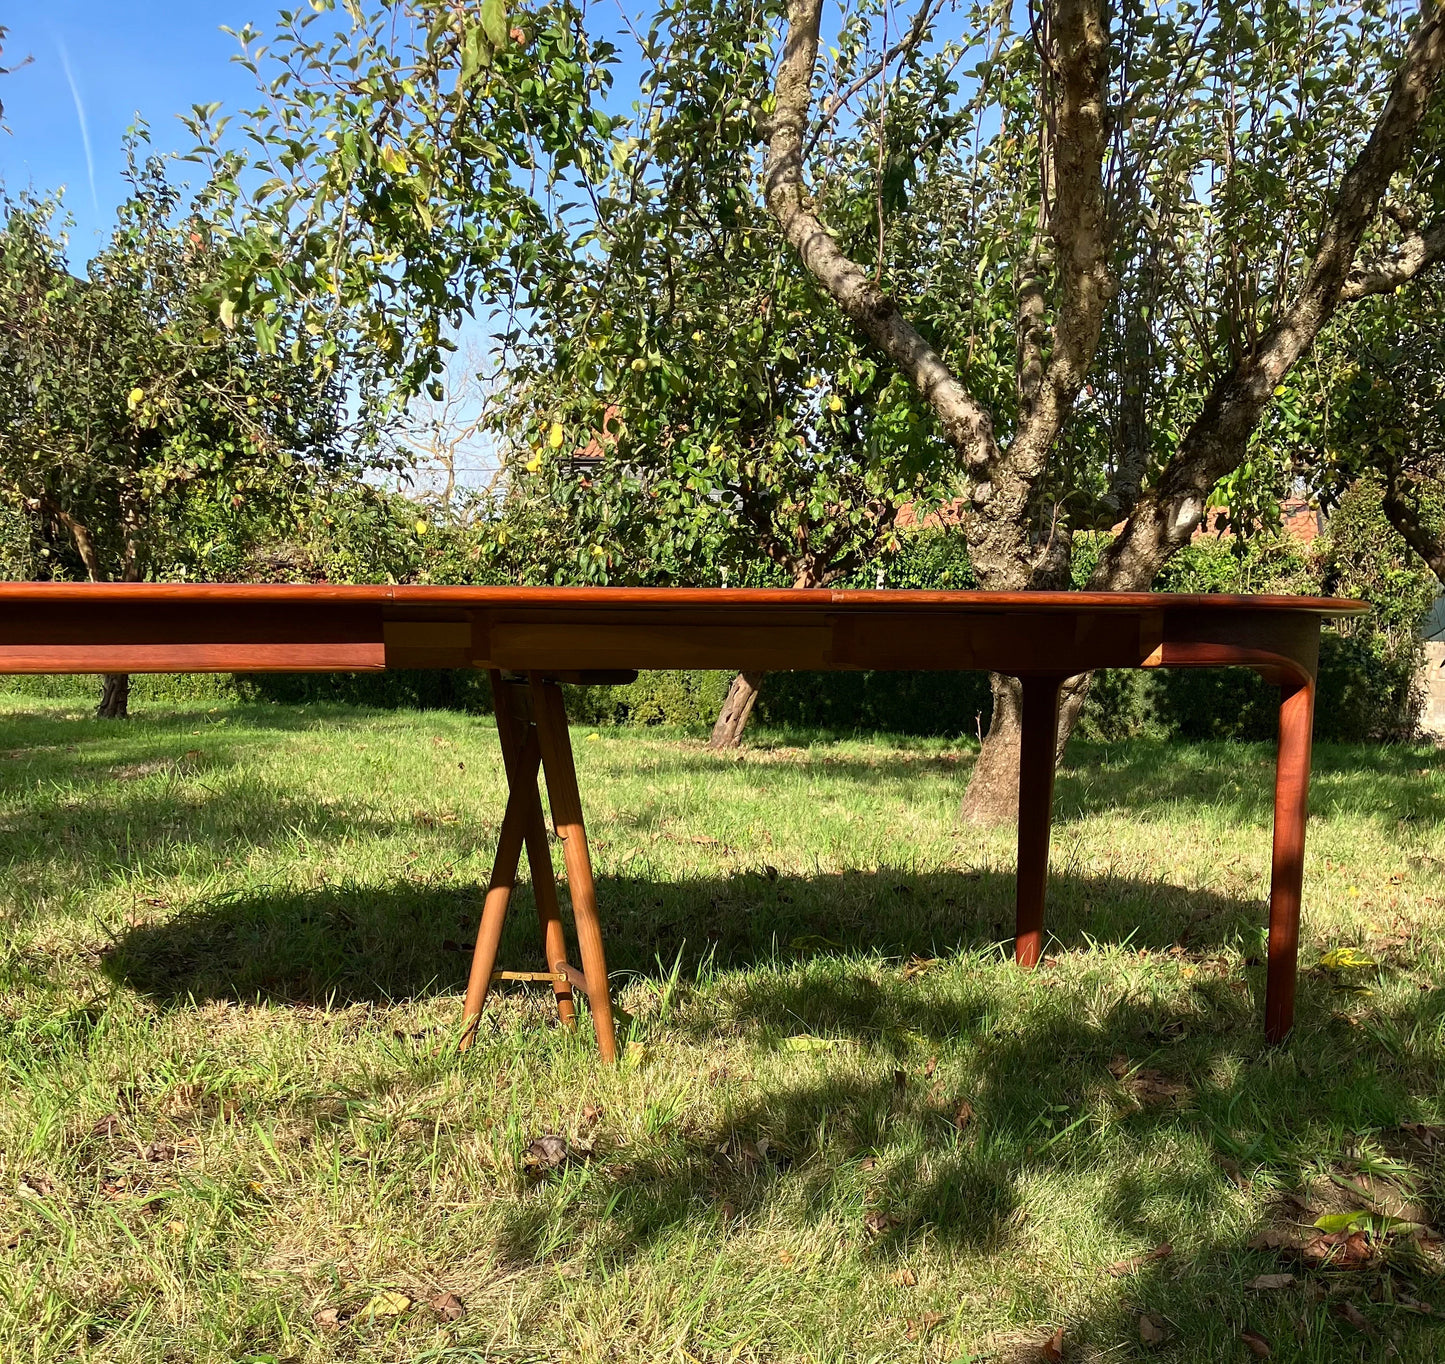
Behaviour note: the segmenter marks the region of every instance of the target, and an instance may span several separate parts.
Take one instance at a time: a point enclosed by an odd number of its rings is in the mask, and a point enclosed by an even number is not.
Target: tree
[[[1445,583],[1445,301],[1440,293],[1445,281],[1436,270],[1414,291],[1380,298],[1344,317],[1324,346],[1317,367],[1328,401],[1306,467],[1328,501],[1336,503],[1362,479],[1379,480],[1382,511],[1412,551]],[[1409,216],[1403,224],[1406,230],[1418,230]]]
[[[1101,0],[1047,0],[1030,10],[1029,42],[1013,45],[1012,74],[1028,82],[1027,101],[1001,99],[1000,152],[1015,138],[1029,149],[1018,204],[1033,233],[1017,269],[1017,400],[1006,420],[979,399],[962,365],[907,317],[899,299],[845,252],[819,215],[808,187],[808,151],[816,142],[822,0],[789,0],[784,50],[775,81],[763,177],[767,204],[817,283],[927,399],[966,473],[972,508],[965,525],[976,573],[986,588],[1058,587],[1066,583],[1070,535],[1066,488],[1053,486],[1056,458],[1097,356],[1125,262],[1163,239],[1183,258],[1170,283],[1165,318],[1198,319],[1203,398],[1161,466],[1116,462],[1110,495],[1126,524],[1100,558],[1089,587],[1146,590],[1170,556],[1189,541],[1215,485],[1241,464],[1272,396],[1342,302],[1412,279],[1426,263],[1425,239],[1378,223],[1376,211],[1397,173],[1405,170],[1445,65],[1445,18],[1426,0],[1397,54],[1392,13],[1384,7],[1302,6],[1108,6]],[[1016,804],[1020,704],[1017,683],[994,679],[994,718],[965,800],[965,814],[986,821],[1009,816]],[[1006,34],[1009,9],[973,11],[978,25],[965,50],[988,50],[987,33]],[[902,43],[918,50],[933,14],[925,2]],[[873,62],[881,76],[895,53],[879,42]],[[1356,271],[1359,248],[1373,229],[1374,256]],[[1203,249],[1192,268],[1179,242]],[[1277,208],[1294,203],[1282,235]],[[1347,163],[1337,155],[1343,138],[1352,145]]]
[[[1068,586],[1075,533],[1123,522],[1088,581],[1096,589],[1145,589],[1190,537],[1215,489],[1266,439],[1273,400],[1340,306],[1408,284],[1445,246],[1432,216],[1418,230],[1379,210],[1389,194],[1413,193],[1437,160],[1445,20],[1431,0],[1413,14],[1388,0],[1277,5],[1270,0],[1059,0],[920,3],[902,23],[885,3],[834,9],[817,0],[746,10],[729,29],[706,0],[663,0],[636,46],[647,84],[631,117],[609,112],[615,49],[587,33],[582,12],[554,3],[505,19],[498,0],[474,12],[423,0],[377,7],[337,48],[284,36],[282,73],[256,135],[283,160],[268,227],[235,282],[240,307],[308,285],[315,299],[342,300],[405,360],[411,384],[434,372],[438,313],[487,304],[507,334],[549,314],[600,320],[598,299],[575,305],[593,254],[614,262],[606,284],[626,295],[635,263],[654,302],[686,296],[694,264],[705,280],[717,227],[734,224],[774,252],[768,274],[794,278],[800,325],[889,368],[904,386],[880,385],[899,411],[921,412],[968,506],[963,528],[981,585],[1001,590]],[[1020,693],[1010,678],[994,679],[994,717],[963,808],[977,819],[1008,818],[1015,802]],[[567,432],[592,429],[583,413],[557,409],[549,420]],[[1060,737],[1083,700],[1086,678],[1070,685]],[[668,74],[679,51],[698,68],[690,85]],[[576,401],[594,417],[600,395],[579,382]],[[777,227],[770,239],[748,227],[760,207]],[[632,229],[667,229],[655,251]],[[623,310],[653,325],[665,308]],[[667,412],[656,431],[681,432]]]
[[[311,367],[311,343],[297,337],[287,355],[263,352],[252,335],[225,328],[208,296],[209,282],[222,250],[202,215],[182,213],[181,198],[157,157],[139,163],[131,146],[131,189],[110,242],[79,279],[68,270],[55,200],[25,195],[4,200],[0,242],[0,404],[8,415],[0,431],[0,482],[6,501],[25,510],[53,575],[129,581],[206,571],[207,554],[219,544],[235,547],[303,509],[312,477],[341,467],[342,393],[338,380]],[[106,677],[99,714],[112,718],[125,715],[129,682],[122,674]]]

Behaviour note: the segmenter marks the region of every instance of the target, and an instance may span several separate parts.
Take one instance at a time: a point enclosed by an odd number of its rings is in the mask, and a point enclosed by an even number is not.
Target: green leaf
[[[500,49],[506,46],[510,35],[508,19],[504,0],[484,0],[480,13],[481,27],[494,49]]]
[[[783,1040],[785,1049],[796,1052],[815,1053],[835,1049],[842,1045],[841,1039],[825,1038],[812,1035],[794,1035]]]

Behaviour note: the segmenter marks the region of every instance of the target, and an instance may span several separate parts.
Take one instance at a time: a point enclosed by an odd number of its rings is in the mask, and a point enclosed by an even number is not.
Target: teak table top
[[[550,671],[654,668],[827,669],[867,668],[1073,672],[1100,667],[1203,665],[1224,661],[1200,655],[1201,646],[1226,643],[1247,654],[1296,656],[1323,617],[1345,617],[1368,609],[1348,600],[1301,597],[1112,593],[777,590],[690,588],[561,588],[226,584],[0,583],[0,672],[309,671],[465,667]]]

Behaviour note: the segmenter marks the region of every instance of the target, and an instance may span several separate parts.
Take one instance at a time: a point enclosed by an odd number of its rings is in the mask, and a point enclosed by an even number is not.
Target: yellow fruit
[[[563,445],[565,438],[565,431],[563,425],[559,422],[554,422],[551,426],[549,434],[549,443],[552,449],[557,449]]]
[[[143,400],[145,396],[144,390],[139,387],[135,387],[129,392],[127,401],[129,410],[134,410]]]

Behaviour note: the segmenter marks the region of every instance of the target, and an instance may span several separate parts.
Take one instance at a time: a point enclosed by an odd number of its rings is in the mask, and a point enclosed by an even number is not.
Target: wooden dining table
[[[1322,621],[1364,613],[1361,602],[1309,597],[1106,593],[388,586],[0,583],[0,673],[284,672],[470,668],[489,671],[508,794],[463,1007],[462,1046],[470,1045],[489,990],[500,979],[550,984],[563,1024],[575,1027],[575,997],[586,997],[602,1059],[616,1059],[616,1032],[594,881],[561,684],[630,682],[641,669],[990,671],[1017,676],[1023,685],[1014,958],[1029,968],[1041,958],[1060,693],[1067,678],[1099,668],[1249,668],[1280,689],[1264,1028],[1270,1042],[1283,1041],[1293,1023],[1315,685]],[[544,948],[541,970],[497,970],[497,948],[525,849]],[[560,843],[581,967],[570,963],[537,775],[545,779],[553,827]]]

